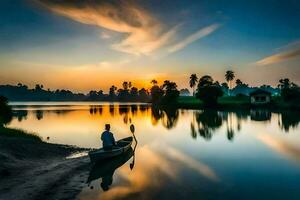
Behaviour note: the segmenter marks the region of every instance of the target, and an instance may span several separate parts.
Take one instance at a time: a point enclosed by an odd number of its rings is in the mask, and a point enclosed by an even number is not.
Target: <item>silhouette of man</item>
[[[105,131],[102,133],[101,138],[103,145],[104,150],[111,150],[116,144],[115,139],[113,135],[114,134],[110,132],[110,124],[106,124],[105,127]]]

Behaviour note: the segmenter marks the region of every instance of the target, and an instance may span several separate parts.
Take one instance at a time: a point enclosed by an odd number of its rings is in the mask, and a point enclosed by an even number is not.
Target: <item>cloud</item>
[[[125,34],[124,38],[111,46],[113,49],[119,51],[137,55],[147,55],[167,44],[176,32],[177,27],[174,27],[168,30],[156,19],[145,10],[136,4],[135,1],[125,0],[112,0],[108,1],[104,0],[91,0],[89,1],[81,0],[36,0],[55,13],[69,18],[75,21],[85,24],[103,28],[120,33]]]
[[[103,33],[102,31],[100,37],[103,39],[110,39],[111,37],[112,36],[108,33],[103,31]]]
[[[178,43],[168,48],[168,52],[171,53],[178,51],[182,49],[188,45],[208,35],[209,35],[218,29],[221,26],[218,24],[213,24],[204,28],[199,29],[198,31],[189,36]]]
[[[300,43],[298,42],[294,43],[291,43],[294,45],[288,45],[283,48],[279,48],[281,49],[285,49],[283,52],[272,55],[262,59],[256,62],[255,64],[259,66],[262,66],[274,64],[286,61],[300,57]]]

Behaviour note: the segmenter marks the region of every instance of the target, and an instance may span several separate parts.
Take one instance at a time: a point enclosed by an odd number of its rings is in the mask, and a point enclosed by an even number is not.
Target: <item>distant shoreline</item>
[[[177,103],[172,104],[168,105],[158,105],[153,107],[164,109],[202,109],[200,110],[207,109],[213,109],[223,111],[221,110],[253,109],[257,109],[280,110],[293,110],[300,111],[300,104],[289,104],[281,102],[275,101],[269,104],[263,105],[251,105],[249,101],[244,99],[240,100],[234,100],[238,97],[231,97],[221,98],[218,105],[214,107],[205,107],[203,103],[199,100],[191,96],[181,96]],[[86,105],[90,106],[113,105],[144,105],[153,106],[152,103],[138,102],[133,102],[111,101],[10,101],[8,105],[15,107],[25,107],[29,106],[33,107],[44,106],[82,106]],[[226,101],[223,100],[226,99]]]

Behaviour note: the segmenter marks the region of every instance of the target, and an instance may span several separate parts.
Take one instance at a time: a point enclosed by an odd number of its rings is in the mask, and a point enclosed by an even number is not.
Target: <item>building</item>
[[[249,94],[250,96],[250,100],[251,104],[258,105],[266,104],[270,103],[271,99],[271,93],[267,91],[260,89],[258,89],[254,91]]]

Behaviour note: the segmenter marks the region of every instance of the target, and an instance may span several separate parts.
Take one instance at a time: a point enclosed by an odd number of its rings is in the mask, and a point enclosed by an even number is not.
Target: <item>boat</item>
[[[98,179],[101,178],[109,176],[113,176],[114,173],[116,169],[117,169],[126,163],[133,155],[133,150],[130,146],[130,149],[126,152],[125,153],[115,157],[105,160],[105,162],[99,162],[94,165],[90,171],[90,173],[87,182],[89,184],[93,181]]]
[[[89,156],[92,163],[96,163],[107,159],[113,158],[122,154],[128,151],[131,147],[131,145],[133,141],[133,137],[126,137],[128,138],[124,138],[116,142],[116,145],[110,150],[104,150],[102,147],[101,149],[89,152]]]

